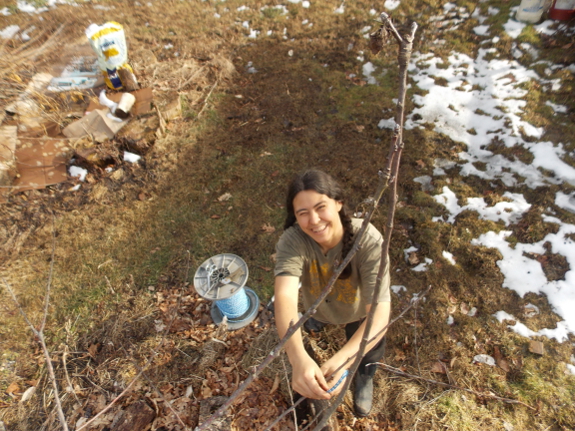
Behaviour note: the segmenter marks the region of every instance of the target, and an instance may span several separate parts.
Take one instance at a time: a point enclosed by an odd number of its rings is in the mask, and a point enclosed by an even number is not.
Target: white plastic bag
[[[86,30],[86,34],[92,47],[97,54],[99,66],[104,76],[105,81],[109,88],[118,90],[123,87],[118,71],[122,69],[127,69],[130,73],[134,73],[128,62],[127,47],[124,30],[122,25],[116,22],[108,22],[100,26],[96,24],[91,24]]]

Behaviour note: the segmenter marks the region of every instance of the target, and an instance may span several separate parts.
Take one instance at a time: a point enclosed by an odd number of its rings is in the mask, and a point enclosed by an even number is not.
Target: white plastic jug
[[[547,0],[522,0],[519,8],[516,13],[516,20],[531,23],[535,23],[540,20],[542,15],[546,8]]]

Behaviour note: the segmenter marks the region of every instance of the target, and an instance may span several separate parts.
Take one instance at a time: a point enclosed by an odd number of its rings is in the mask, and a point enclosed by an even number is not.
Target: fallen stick
[[[426,382],[432,384],[450,388],[467,392],[475,395],[479,397],[495,399],[510,404],[519,404],[524,406],[536,412],[536,409],[532,407],[527,404],[517,400],[502,397],[492,394],[484,393],[465,388],[459,386],[438,381],[407,373],[391,366],[382,363],[376,362],[378,363],[366,364],[369,365],[377,365],[388,371],[401,376],[418,380]]]

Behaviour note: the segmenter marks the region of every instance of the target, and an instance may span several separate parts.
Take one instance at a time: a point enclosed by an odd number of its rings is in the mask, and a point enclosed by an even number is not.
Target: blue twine
[[[339,380],[334,384],[336,385],[332,386],[329,390],[327,390],[328,393],[332,393],[343,381],[347,376],[348,375],[348,371],[346,368],[343,373]]]
[[[215,302],[216,305],[223,315],[227,316],[228,319],[234,319],[239,317],[245,314],[248,310],[250,306],[250,301],[248,296],[245,291],[242,287],[237,293],[228,298],[219,300]]]

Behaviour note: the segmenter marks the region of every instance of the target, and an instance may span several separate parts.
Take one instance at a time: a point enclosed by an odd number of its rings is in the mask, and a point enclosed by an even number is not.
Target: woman
[[[275,315],[279,335],[283,338],[291,323],[298,321],[298,287],[301,281],[303,307],[307,310],[327,284],[334,270],[347,254],[353,245],[354,237],[361,225],[361,220],[350,218],[346,212],[341,188],[332,177],[321,171],[309,170],[296,177],[289,186],[286,205],[287,215],[283,233],[276,247],[275,290]],[[305,323],[308,330],[320,329],[327,324],[345,324],[347,343],[327,361],[320,365],[311,358],[304,348],[301,331],[297,331],[287,343],[285,348],[293,370],[292,385],[295,391],[306,397],[314,399],[329,399],[341,390],[341,386],[329,392],[353,361],[348,359],[358,352],[365,326],[364,318],[370,310],[377,273],[380,266],[382,235],[370,224],[363,237],[360,249],[337,280],[331,292],[318,308],[316,314]],[[368,415],[372,407],[374,366],[366,368],[366,364],[379,361],[383,356],[385,346],[382,332],[367,348],[355,378],[354,402],[356,414],[363,417]],[[369,339],[379,333],[388,323],[390,314],[389,273],[388,268],[385,273]],[[331,378],[326,379],[339,369]]]

